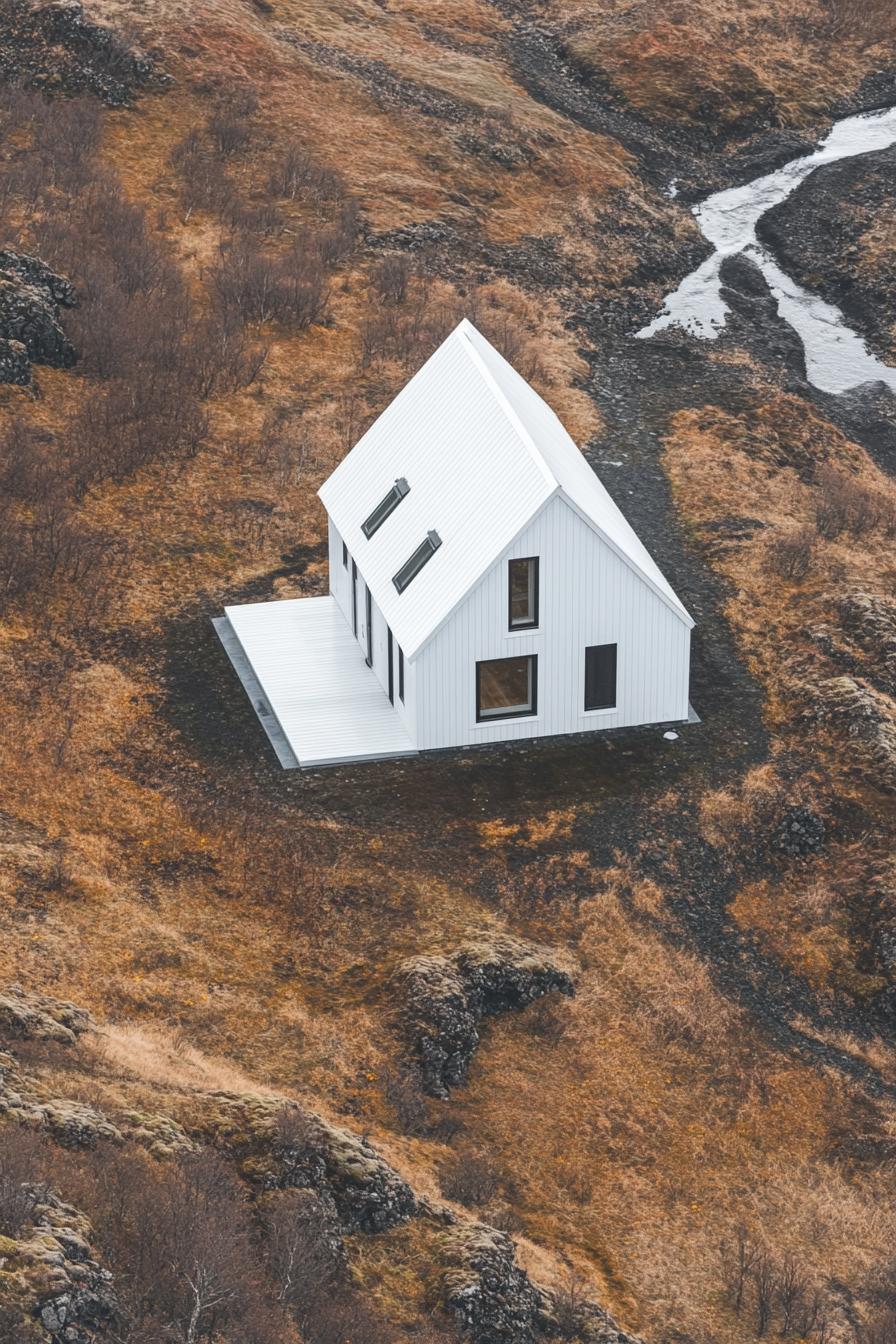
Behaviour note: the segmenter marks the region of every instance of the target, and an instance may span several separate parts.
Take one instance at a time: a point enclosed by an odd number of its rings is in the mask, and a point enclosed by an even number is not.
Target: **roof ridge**
[[[453,334],[461,337],[463,347],[477,368],[496,401],[547,481],[557,491],[561,486],[521,419],[497,383],[475,346],[467,330],[473,330],[481,339],[485,340],[468,318],[463,318]]]

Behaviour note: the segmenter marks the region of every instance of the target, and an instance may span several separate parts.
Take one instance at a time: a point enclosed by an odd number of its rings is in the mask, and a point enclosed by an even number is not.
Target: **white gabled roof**
[[[694,623],[635,533],[551,409],[469,321],[463,320],[382,414],[322,486],[319,495],[400,647],[412,659],[549,498],[559,493],[689,626]],[[433,529],[443,543],[401,595],[392,578]],[[401,476],[408,480],[409,492],[369,541],[361,530],[363,522]]]

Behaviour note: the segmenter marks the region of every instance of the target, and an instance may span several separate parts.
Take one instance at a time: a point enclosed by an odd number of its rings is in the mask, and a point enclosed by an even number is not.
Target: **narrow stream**
[[[841,310],[802,288],[783,272],[755,235],[758,222],[767,211],[787,198],[817,167],[845,158],[882,150],[896,143],[896,108],[852,117],[837,122],[817,150],[743,186],[714,194],[693,209],[702,233],[716,249],[713,255],[685,278],[677,290],[666,297],[661,313],[636,335],[644,340],[667,328],[679,327],[702,339],[715,339],[730,311],[721,295],[720,269],[724,258],[743,253],[760,268],[777,303],[779,315],[793,327],[804,344],[808,381],[825,392],[840,393],[872,381],[883,382],[896,392],[896,370],[874,357],[862,338],[848,327]]]

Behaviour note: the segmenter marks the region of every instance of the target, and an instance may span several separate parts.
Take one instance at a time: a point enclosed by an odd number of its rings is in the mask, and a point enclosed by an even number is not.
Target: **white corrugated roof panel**
[[[321,487],[320,496],[401,648],[412,658],[549,498],[562,490],[606,539],[689,622],[688,615],[643,546],[552,411],[472,325],[464,319],[395,399]],[[431,530],[437,532],[442,544],[401,595],[391,580]],[[409,491],[369,541],[362,531],[363,522],[401,476],[407,480]]]

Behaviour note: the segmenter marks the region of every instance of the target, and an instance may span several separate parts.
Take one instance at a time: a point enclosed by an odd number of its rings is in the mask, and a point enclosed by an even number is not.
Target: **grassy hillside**
[[[0,384],[0,1342],[60,1338],[40,1306],[61,1296],[35,1246],[78,1234],[119,1299],[82,1317],[83,1339],[238,1341],[452,1339],[465,1327],[477,1342],[615,1338],[597,1307],[655,1344],[749,1341],[764,1334],[881,1344],[892,1337],[896,1091],[896,877],[892,855],[896,752],[896,500],[891,412],[871,397],[825,398],[806,385],[774,316],[742,301],[718,343],[630,338],[706,250],[683,198],[785,160],[839,113],[896,101],[896,30],[878,5],[579,0],[203,0],[97,0],[82,13],[4,0],[0,41],[0,247],[40,259],[56,278],[37,282],[0,255],[0,315],[19,310],[18,384]],[[226,602],[327,591],[321,481],[461,315],[470,316],[556,409],[696,617],[693,701],[703,721],[670,745],[654,729],[307,775],[280,772],[209,625]],[[448,976],[471,939],[498,946],[510,935],[560,958],[577,991],[498,1014],[488,1001],[466,1077],[445,1098],[426,1094],[402,1004],[402,966],[426,955]],[[203,1227],[205,1261],[228,1289],[192,1321],[189,1244]],[[76,1213],[20,1200],[21,1183],[41,1175]]]

